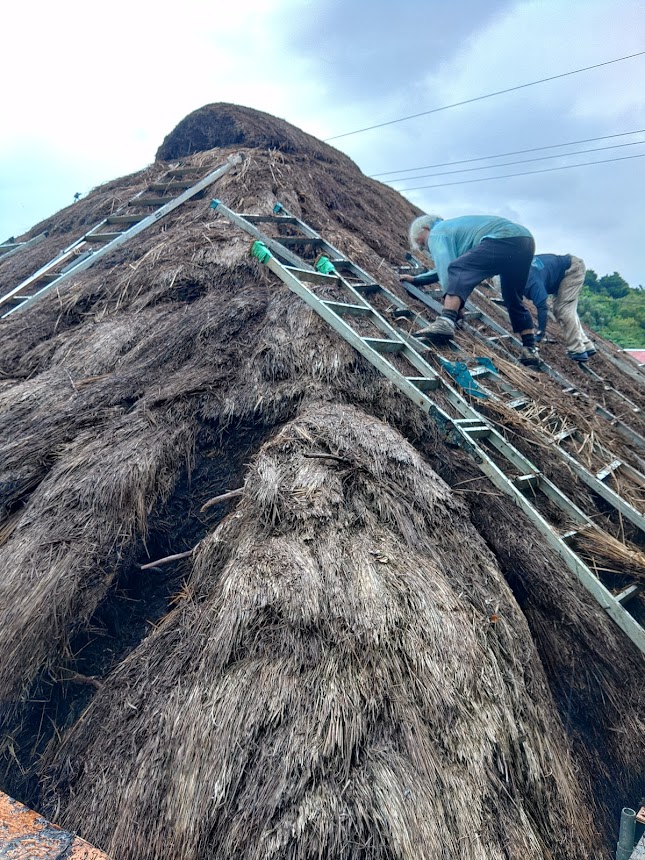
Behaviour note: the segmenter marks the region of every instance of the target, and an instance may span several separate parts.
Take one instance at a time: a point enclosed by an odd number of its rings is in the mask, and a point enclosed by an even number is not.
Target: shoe
[[[415,333],[415,336],[426,339],[435,340],[447,340],[455,336],[455,323],[447,317],[439,316],[433,323]]]
[[[538,367],[540,364],[540,359],[537,347],[523,347],[520,357],[520,363],[525,366],[529,366]]]
[[[590,358],[594,355],[597,354],[598,350],[592,345],[586,349],[587,356]]]
[[[585,350],[581,352],[575,353],[571,352],[567,352],[567,357],[579,363],[584,363],[588,361],[588,354]]]
[[[401,321],[412,318],[414,316],[413,312],[408,309],[404,308],[394,308],[394,307],[390,309],[391,316],[397,321]]]

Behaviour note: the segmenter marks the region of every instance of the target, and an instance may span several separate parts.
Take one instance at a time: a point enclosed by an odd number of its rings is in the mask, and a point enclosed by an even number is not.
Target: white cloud
[[[235,5],[188,0],[168,13],[163,6],[118,0],[97,10],[78,0],[47,4],[39,0],[36,6],[13,4],[2,20],[7,33],[0,59],[3,87],[3,122],[0,131],[0,238],[22,231],[71,202],[73,194],[150,164],[164,136],[189,112],[216,100],[243,104],[282,117],[321,138],[639,51],[645,26],[645,5],[639,0],[507,0],[494,7],[462,0],[468,19],[447,7],[420,11],[411,0],[403,0],[401,15],[393,15],[392,2],[353,0],[251,0]],[[645,127],[645,57],[641,57],[334,142],[368,173],[509,151]],[[448,216],[474,212],[495,212],[525,223],[533,230],[541,250],[572,250],[601,272],[617,269],[633,284],[645,283],[645,261],[639,237],[645,232],[645,162],[637,160],[411,193],[411,200]],[[570,163],[565,159],[504,169],[511,173]],[[632,153],[630,149],[604,152],[598,159]]]

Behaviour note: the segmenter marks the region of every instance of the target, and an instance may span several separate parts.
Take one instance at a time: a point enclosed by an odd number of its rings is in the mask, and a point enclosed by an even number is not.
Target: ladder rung
[[[436,390],[440,384],[438,378],[416,377],[406,377],[407,381],[411,383],[421,391]]]
[[[135,224],[142,220],[144,216],[136,215],[116,215],[112,216],[108,216],[106,219],[106,223],[111,225],[124,224]]]
[[[252,223],[267,223],[288,224],[292,225],[298,223],[298,219],[292,216],[267,215],[251,214],[243,214],[239,216]]]
[[[615,595],[615,599],[622,604],[625,604],[638,595],[643,590],[643,584],[637,583],[629,586],[623,589]]]
[[[0,303],[20,303],[29,299],[33,296],[29,295],[21,294],[17,294],[12,296],[6,297],[0,297]]]
[[[366,337],[362,338],[363,342],[379,353],[398,353],[402,351],[406,348],[406,344],[401,341],[396,341],[389,339],[370,338]]]
[[[284,265],[283,268],[294,275],[298,279],[303,282],[307,282],[315,284],[334,285],[338,285],[339,281],[338,276],[334,274],[325,274],[310,270],[301,269],[297,267]]]
[[[624,464],[620,459],[616,459],[602,469],[595,475],[598,480],[603,480],[616,471]]]
[[[180,181],[162,182],[153,183],[148,186],[148,191],[156,191],[167,192],[183,190],[189,188],[194,184],[194,180]]]
[[[563,533],[560,537],[563,540],[568,540],[578,535],[580,530],[572,529]]]
[[[482,319],[482,311],[466,311],[461,318],[466,321],[474,319]]]
[[[332,301],[324,301],[321,303],[337,314],[346,314],[352,316],[360,316],[364,317],[369,316],[375,316],[375,312],[371,307]]]
[[[122,232],[117,232],[109,233],[88,233],[83,237],[84,241],[95,243],[106,243],[111,242],[122,235]]]
[[[577,432],[577,428],[574,427],[560,432],[555,435],[554,440],[559,443],[570,437],[574,436]]]
[[[518,397],[514,399],[507,402],[507,406],[512,409],[521,409],[526,405],[530,403],[530,400],[524,397]]]
[[[535,489],[539,488],[540,476],[538,473],[533,473],[519,476],[512,479],[514,484],[520,491],[528,488]]]
[[[471,418],[467,419],[456,419],[452,422],[463,432],[475,438],[480,438],[485,437],[491,434],[492,428],[486,424],[479,418]]]
[[[127,206],[139,206],[143,207],[152,206],[157,206],[159,207],[171,202],[172,198],[168,197],[166,198],[137,198],[128,202]]]
[[[494,342],[502,340],[511,338],[511,334],[506,334],[502,335],[499,335],[488,337],[485,339],[490,342]]]
[[[494,371],[484,365],[480,365],[469,369],[470,376],[476,378],[482,376],[486,376],[492,374],[496,375]]]

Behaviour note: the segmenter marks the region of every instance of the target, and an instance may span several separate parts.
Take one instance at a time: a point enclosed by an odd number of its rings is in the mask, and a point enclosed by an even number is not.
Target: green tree
[[[585,287],[588,287],[591,291],[595,293],[599,292],[598,283],[598,277],[596,272],[591,269],[587,269],[586,272],[584,282]]]
[[[593,330],[623,348],[637,348],[645,346],[645,290],[630,288],[628,283],[617,272],[599,278],[593,270],[588,270],[578,304],[578,310],[581,320]]]
[[[630,291],[629,284],[620,276],[618,272],[614,272],[613,275],[606,275],[599,279],[598,284],[600,291],[604,292],[614,298],[621,298],[627,296]]]

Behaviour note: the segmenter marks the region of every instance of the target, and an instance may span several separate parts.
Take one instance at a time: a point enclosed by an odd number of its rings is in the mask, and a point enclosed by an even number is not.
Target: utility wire
[[[547,149],[557,148],[625,136],[645,132],[645,129],[644,129],[602,136],[546,146],[536,147],[493,155],[427,165],[414,168],[395,170],[369,175],[369,178],[375,178],[396,173],[406,173],[426,169],[433,169],[438,167],[449,166],[485,160],[538,151],[543,151]],[[381,181],[399,181],[394,179]],[[399,180],[403,181],[403,176]],[[496,165],[489,165],[492,167]]]
[[[604,151],[612,149],[645,144],[645,140],[613,145],[603,147],[580,150],[567,153],[563,153],[526,159],[468,168],[461,168],[456,170],[444,171],[412,177],[402,178],[397,178],[390,180],[386,180],[386,182],[410,181],[421,179],[454,174],[464,172],[469,172],[493,169],[504,166],[508,166],[558,158],[563,158],[571,155],[591,153]]]
[[[420,190],[430,188],[439,188],[453,185],[468,184],[478,182],[488,181],[517,176],[523,176],[575,168],[585,166],[626,160],[645,157],[645,153],[642,154],[608,159],[558,167],[546,168],[534,171],[521,172],[510,174],[505,174],[498,176],[464,180],[446,183],[403,189],[399,189],[399,193],[407,193],[411,191]]]
[[[323,141],[327,142],[405,121],[443,111],[452,108],[491,98],[503,94],[519,90],[542,83],[562,78],[643,55],[645,51],[633,54],[552,76],[541,79],[468,99],[415,114],[388,121],[330,137]]]

